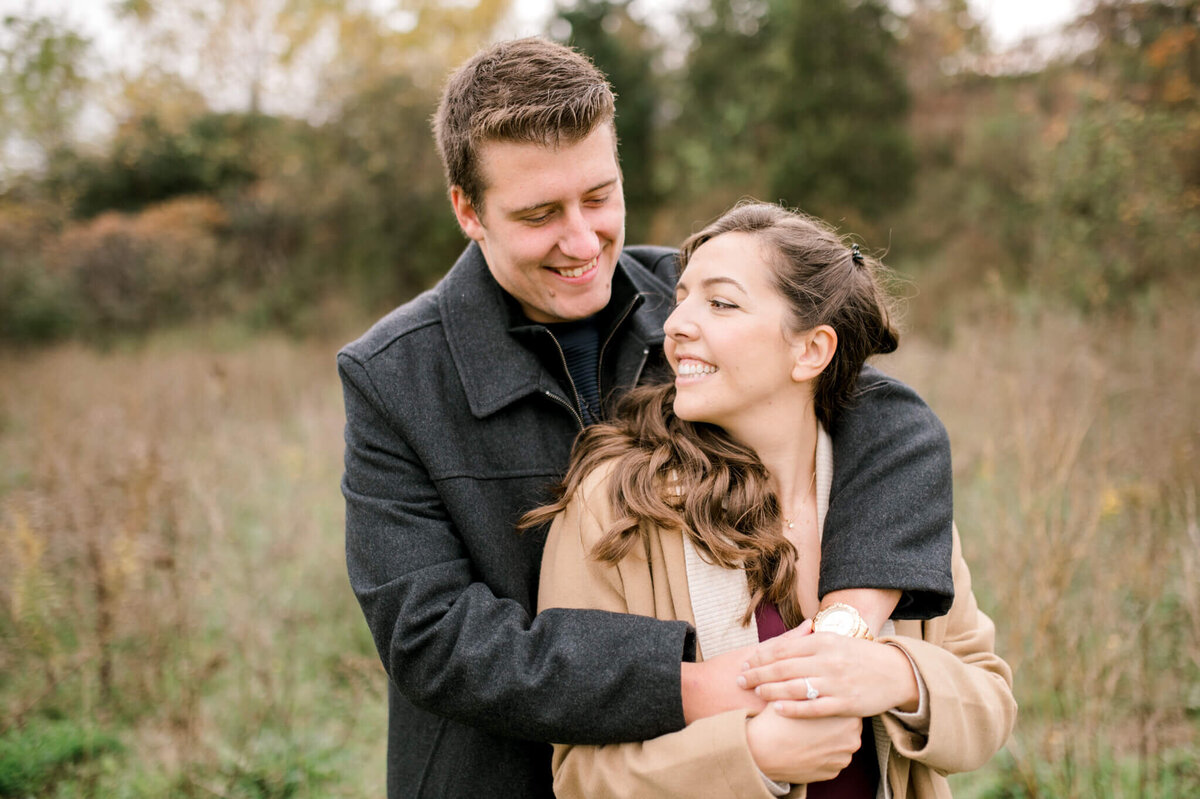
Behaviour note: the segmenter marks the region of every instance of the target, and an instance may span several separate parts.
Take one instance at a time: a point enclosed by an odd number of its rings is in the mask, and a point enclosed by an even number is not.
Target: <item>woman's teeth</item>
[[[681,363],[678,368],[678,375],[686,375],[709,374],[717,371],[717,367],[712,365],[692,361],[694,362]]]

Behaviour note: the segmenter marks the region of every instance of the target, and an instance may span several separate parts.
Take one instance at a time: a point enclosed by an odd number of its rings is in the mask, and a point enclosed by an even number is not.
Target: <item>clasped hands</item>
[[[780,782],[803,783],[831,779],[847,765],[860,744],[862,720],[894,709],[915,711],[920,697],[912,666],[903,651],[891,645],[827,633],[813,633],[807,621],[795,629],[758,645],[729,652],[693,667],[699,671],[684,670],[684,708],[687,721],[738,708],[746,708],[751,716],[747,723],[747,740],[761,772]],[[816,698],[809,700],[810,689],[815,690]]]

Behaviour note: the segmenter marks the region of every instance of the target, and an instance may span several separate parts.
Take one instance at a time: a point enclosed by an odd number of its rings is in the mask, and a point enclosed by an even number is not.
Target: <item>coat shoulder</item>
[[[670,287],[674,286],[678,278],[678,250],[674,248],[651,245],[632,245],[624,247],[623,254],[628,257]]]
[[[414,337],[441,327],[442,323],[436,286],[392,310],[373,324],[362,336],[342,347],[338,354],[339,359],[345,357],[365,365],[382,354],[406,344],[416,344]]]
[[[611,483],[617,464],[616,459],[610,459],[598,464],[583,478],[569,501],[576,504],[580,511],[592,517],[597,524],[581,528],[581,539],[586,551],[590,551],[604,536],[613,520],[613,507],[611,489]]]

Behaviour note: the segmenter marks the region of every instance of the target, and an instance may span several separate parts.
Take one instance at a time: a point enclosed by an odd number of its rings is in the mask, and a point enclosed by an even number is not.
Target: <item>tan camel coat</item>
[[[994,653],[994,624],[977,606],[956,529],[953,544],[954,604],[947,615],[928,621],[895,621],[895,633],[877,639],[898,645],[909,655],[925,684],[929,724],[927,734],[917,734],[887,713],[875,725],[884,737],[888,793],[895,799],[945,799],[951,796],[945,774],[978,769],[1004,745],[1016,720],[1010,667]],[[608,467],[602,467],[587,478],[568,507],[552,525],[543,559],[539,607],[593,608],[696,623],[689,586],[684,540],[680,530],[658,530],[617,565],[598,562],[587,555],[614,519],[607,498]],[[738,797],[772,799],[750,754],[745,736],[745,711],[732,711],[695,722],[680,731],[643,742],[601,746],[556,745],[553,761],[555,794],[560,797]],[[828,498],[829,469],[818,468],[819,492]],[[804,797],[805,785],[795,786],[788,797]],[[605,653],[596,653],[599,667]]]

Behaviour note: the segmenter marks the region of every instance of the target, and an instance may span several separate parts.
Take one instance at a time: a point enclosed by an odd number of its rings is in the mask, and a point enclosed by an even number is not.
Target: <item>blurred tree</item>
[[[1134,298],[1187,283],[1200,242],[1200,0],[1100,0],[1072,26],[1091,46],[1054,69],[1069,80],[1074,96],[1057,113],[1052,144],[1040,173],[1046,176],[1037,198],[1043,202],[1037,241],[1050,268],[1031,276],[1042,288],[1053,282],[1083,309],[1125,307]]]
[[[556,19],[566,23],[569,36],[564,37],[567,42],[589,56],[608,77],[618,97],[616,123],[627,210],[627,237],[631,242],[649,240],[653,215],[663,198],[655,179],[656,138],[662,93],[658,71],[653,66],[660,47],[652,30],[629,14],[629,0],[581,0],[560,8]],[[561,26],[551,22],[550,29],[553,34]]]
[[[904,77],[896,62],[898,21],[886,4],[877,0],[743,0],[731,3],[712,3],[688,16],[687,25],[693,44],[688,55],[679,118],[674,132],[681,169],[676,178],[689,197],[717,192],[716,211],[739,193],[754,194],[836,218],[848,214],[870,218],[901,201],[907,193],[915,164],[905,126],[909,97]]]
[[[1040,160],[1039,217],[1031,228],[1038,248],[1032,261],[1041,266],[1028,274],[1029,283],[1044,292],[1059,292],[1083,310],[1129,308],[1133,301],[1155,291],[1182,289],[1194,279],[1196,258],[1200,251],[1200,192],[1179,165],[1180,152],[1196,153],[1197,121],[1161,110],[1145,110],[1125,101],[1088,101],[1073,120],[1066,137]]]
[[[325,4],[279,0],[124,0],[114,5],[121,19],[130,24],[148,63],[147,72],[181,77],[188,83],[197,87],[214,105],[255,114],[264,111],[264,94],[269,93],[273,102],[269,110],[278,111],[285,102],[284,94],[296,93],[296,80],[308,77],[290,74],[289,68],[303,61],[317,31],[304,21],[323,14]],[[180,74],[185,65],[189,65],[189,75]],[[303,36],[309,30],[313,35]]]
[[[31,147],[43,161],[72,142],[74,124],[82,108],[89,82],[83,71],[83,64],[90,51],[90,40],[47,17],[9,15],[4,17],[0,37],[0,157],[9,146]]]
[[[941,91],[964,75],[971,76],[971,68],[987,51],[986,37],[980,22],[972,13],[966,0],[908,0],[909,11],[899,20],[897,59],[902,66],[916,103],[924,99],[934,100]]]
[[[172,197],[187,194],[223,195],[238,190],[270,172],[279,153],[288,151],[286,139],[292,127],[280,119],[257,114],[225,114],[210,112],[194,117],[180,132],[167,128],[153,112],[123,125],[105,153],[99,157],[65,154],[57,160],[47,181],[60,195],[71,201],[76,216],[89,217],[107,210],[137,210]]]
[[[1095,46],[1084,52],[1078,61],[1092,68],[1126,98],[1135,102],[1194,109],[1200,106],[1200,0],[1097,0],[1093,8],[1077,20],[1074,27],[1095,36]]]
[[[136,73],[122,75],[114,88],[110,101],[117,117],[116,137],[120,137],[129,126],[137,125],[139,120],[153,116],[164,131],[174,134],[182,134],[194,118],[210,112],[209,104],[202,94],[179,75],[154,68],[149,68]]]
[[[262,111],[303,116],[330,116],[336,114],[340,100],[391,75],[408,74],[420,85],[438,84],[449,66],[465,58],[493,35],[495,28],[511,10],[512,0],[477,0],[473,3],[448,3],[441,0],[169,0],[122,0],[116,8],[141,36],[150,63],[162,74],[178,74],[182,64],[196,64],[185,80],[200,89],[212,105],[255,113]]]
[[[345,100],[342,114],[319,130],[318,150],[308,165],[306,181],[310,190],[293,201],[307,205],[326,274],[370,305],[390,305],[431,285],[450,267],[466,243],[456,223],[446,197],[442,167],[428,125],[437,97],[401,74],[379,82]]]

